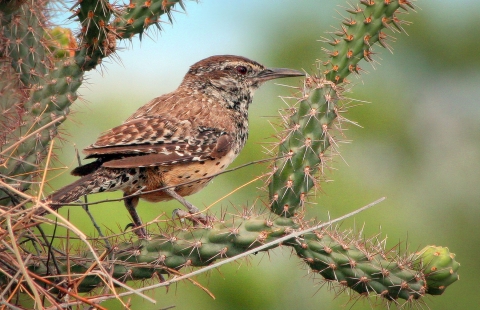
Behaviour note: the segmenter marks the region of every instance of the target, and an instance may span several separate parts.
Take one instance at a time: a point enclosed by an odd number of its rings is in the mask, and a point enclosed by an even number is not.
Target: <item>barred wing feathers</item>
[[[162,166],[199,161],[223,157],[232,149],[233,139],[232,135],[218,128],[202,127],[193,127],[191,122],[187,120],[181,121],[174,119],[168,119],[164,117],[152,117],[148,118],[129,119],[125,123],[110,130],[104,134],[93,144],[87,147],[84,151],[88,158],[97,158],[101,159],[103,167],[112,168],[126,168]]]

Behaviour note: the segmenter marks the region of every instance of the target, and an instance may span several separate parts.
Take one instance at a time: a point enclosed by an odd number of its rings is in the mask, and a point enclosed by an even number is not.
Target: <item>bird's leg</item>
[[[134,231],[136,235],[140,238],[145,239],[147,238],[147,234],[145,229],[146,228],[142,227],[142,222],[137,212],[136,211],[136,207],[138,204],[139,200],[139,196],[127,197],[132,195],[125,193],[124,192],[124,202],[125,206],[129,213],[133,221]]]
[[[199,222],[205,224],[209,221],[208,220],[206,216],[200,213],[200,210],[177,193],[171,188],[167,188],[169,189],[164,189],[164,192],[168,194],[170,196],[178,201],[187,208],[190,214],[194,214],[194,216],[191,216],[187,217],[195,222]],[[173,212],[175,213],[180,217],[186,217],[184,216],[180,216],[181,212]]]
[[[181,203],[181,204],[185,206],[191,214],[198,213],[200,212],[200,210],[192,204],[187,201],[186,200],[186,199],[181,196],[172,189],[170,188],[166,189],[164,189],[164,192]]]

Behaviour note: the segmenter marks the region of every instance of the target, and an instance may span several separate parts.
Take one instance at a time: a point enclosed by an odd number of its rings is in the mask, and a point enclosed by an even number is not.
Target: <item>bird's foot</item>
[[[212,218],[200,213],[200,210],[177,193],[173,189],[169,188],[164,190],[167,194],[178,201],[187,208],[188,212],[180,209],[174,209],[172,217],[178,216],[181,220],[186,219],[192,221],[196,226],[201,224],[206,225],[213,220]]]
[[[133,232],[136,234],[139,239],[148,239],[149,237],[145,228],[146,227],[140,226],[138,226],[134,223],[129,223],[125,228],[124,230],[127,230],[128,228],[132,228]]]
[[[174,191],[173,189],[169,188],[167,189],[165,189],[164,192],[168,194],[170,196],[178,201],[187,208],[188,211],[192,214],[199,213],[200,211],[199,209],[189,202],[184,198]]]
[[[125,206],[129,213],[132,219],[133,223],[128,224],[125,229],[132,227],[132,229],[137,236],[141,239],[148,239],[148,235],[145,228],[142,223],[141,219],[136,211],[136,207],[140,198],[137,196],[130,196],[125,193],[124,196],[124,202]]]
[[[190,221],[196,226],[203,225],[207,225],[213,221],[213,218],[200,213],[192,213],[179,209],[175,209],[172,213],[172,218],[178,217],[182,222],[186,219]]]

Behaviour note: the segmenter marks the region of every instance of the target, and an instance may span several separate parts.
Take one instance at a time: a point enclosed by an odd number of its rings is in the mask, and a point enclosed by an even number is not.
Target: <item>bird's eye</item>
[[[246,74],[248,70],[247,69],[245,66],[237,66],[236,69],[239,74],[244,75]]]

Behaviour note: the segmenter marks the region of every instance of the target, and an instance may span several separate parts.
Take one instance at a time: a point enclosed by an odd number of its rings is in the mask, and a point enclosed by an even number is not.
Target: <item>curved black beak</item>
[[[301,76],[305,76],[305,73],[304,73],[300,71],[286,68],[268,68],[258,73],[255,77],[256,80],[263,82],[274,79],[289,77]]]

